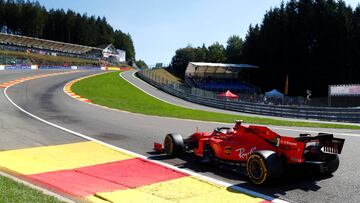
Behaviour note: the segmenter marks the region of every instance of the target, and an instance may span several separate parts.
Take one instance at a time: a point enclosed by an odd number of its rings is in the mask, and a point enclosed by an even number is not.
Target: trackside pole
[[[328,85],[328,106],[331,107],[331,87],[332,86]]]

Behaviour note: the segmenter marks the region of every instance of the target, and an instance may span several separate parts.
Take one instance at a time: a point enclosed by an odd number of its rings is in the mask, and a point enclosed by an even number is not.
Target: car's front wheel
[[[180,134],[176,134],[172,133],[171,134],[167,134],[164,140],[164,149],[165,153],[169,156],[174,157],[180,156],[183,153],[184,149],[184,142],[182,137]]]

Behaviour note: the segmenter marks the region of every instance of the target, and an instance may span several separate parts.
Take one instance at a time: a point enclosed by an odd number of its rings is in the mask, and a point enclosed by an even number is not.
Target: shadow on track
[[[240,182],[237,184],[235,184],[227,188],[228,191],[238,193],[238,191],[233,187],[239,187],[247,189],[254,191],[276,198],[286,195],[288,191],[298,190],[307,191],[317,191],[322,188],[317,184],[318,181],[330,178],[332,177],[332,175],[324,176],[320,177],[313,173],[309,171],[302,168],[294,168],[296,167],[287,168],[285,173],[282,178],[270,184],[261,186],[252,184],[248,178],[245,173],[241,173],[235,172],[229,170],[203,163],[198,159],[190,154],[185,154],[180,157],[182,158],[169,158],[168,156],[156,153],[157,152],[148,152],[150,155],[149,159],[154,160],[162,161],[175,166],[181,169],[188,169],[192,171],[206,175],[212,174],[217,176],[221,179],[227,179],[232,181],[230,182]]]

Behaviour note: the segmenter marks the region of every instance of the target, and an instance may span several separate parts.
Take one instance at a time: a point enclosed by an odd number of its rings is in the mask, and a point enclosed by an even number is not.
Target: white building
[[[102,57],[109,60],[114,60],[114,61],[122,63],[122,62],[126,62],[126,52],[123,50],[117,49],[111,44],[107,44],[109,45],[103,45],[98,47],[101,48],[102,48]]]
[[[118,49],[117,50],[119,54],[118,56],[120,56],[118,58],[119,62],[126,62],[126,51]]]

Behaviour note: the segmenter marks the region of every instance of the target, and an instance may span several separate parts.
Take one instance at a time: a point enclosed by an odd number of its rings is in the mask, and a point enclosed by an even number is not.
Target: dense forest
[[[26,1],[22,0],[0,0],[0,28],[1,32],[52,40],[90,46],[97,46],[112,43],[115,47],[126,51],[127,60],[135,60],[135,52],[133,42],[130,35],[122,32],[121,30],[114,30],[108,23],[105,17],[98,17],[77,13],[71,10],[64,11],[63,9],[52,9],[48,11],[37,2]]]
[[[260,67],[253,78],[253,83],[259,86],[265,91],[275,88],[283,92],[287,75],[289,79],[289,95],[304,95],[307,89],[312,90],[314,96],[326,96],[329,84],[339,84],[360,83],[360,6],[353,9],[343,1],[325,0],[291,0],[282,4],[278,7],[270,9],[264,16],[262,22],[258,25],[251,25],[243,42],[239,37],[233,36],[229,38],[226,48],[220,45],[221,54],[217,54],[217,61],[208,56],[204,58],[201,53],[210,53],[211,49],[204,46],[195,48],[190,46],[177,50],[171,64],[173,69],[179,73],[183,73],[185,61],[207,61],[216,62],[247,63],[256,65]]]

